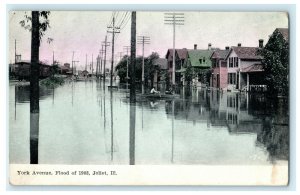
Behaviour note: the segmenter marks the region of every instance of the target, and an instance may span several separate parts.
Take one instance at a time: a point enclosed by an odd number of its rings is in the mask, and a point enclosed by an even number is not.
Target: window
[[[235,60],[234,66],[237,67],[238,67],[238,57],[234,57],[234,62]]]
[[[239,63],[238,57],[230,57],[229,60],[229,67],[238,67],[238,63]]]
[[[202,64],[202,59],[199,59],[200,64]]]
[[[231,56],[229,59],[229,67],[233,67],[233,58]]]
[[[228,84],[236,84],[236,73],[228,73]]]
[[[203,63],[207,62],[206,61],[206,58],[204,56],[203,58]]]

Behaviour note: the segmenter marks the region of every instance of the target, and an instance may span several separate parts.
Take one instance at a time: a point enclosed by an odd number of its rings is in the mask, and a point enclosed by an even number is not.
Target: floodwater
[[[29,104],[29,86],[10,83],[9,88],[9,153],[10,163],[25,164],[33,163],[44,164],[83,164],[106,165],[114,164],[161,165],[165,164],[200,165],[262,165],[287,163],[289,156],[289,127],[288,104],[286,100],[272,102],[262,95],[253,95],[224,92],[220,92],[215,90],[209,91],[205,89],[179,89],[180,98],[172,99],[142,99],[137,97],[136,103],[129,103],[129,90],[124,86],[120,86],[119,90],[109,90],[100,81],[93,80],[78,82],[68,82],[56,88],[40,88],[40,114],[30,115]]]

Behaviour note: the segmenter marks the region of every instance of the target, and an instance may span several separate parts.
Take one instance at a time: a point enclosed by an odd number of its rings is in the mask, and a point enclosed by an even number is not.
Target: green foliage
[[[193,78],[194,78],[194,71],[192,66],[187,66],[185,73],[185,80],[187,83],[187,85],[191,85],[189,84],[191,83]]]
[[[145,59],[145,70],[144,74],[145,78],[145,81],[151,80],[151,87],[153,86],[153,82],[154,76],[155,71],[160,71],[160,67],[154,66],[154,60],[158,59],[159,57],[158,53],[154,52],[152,54]],[[147,82],[146,83],[147,85]]]
[[[53,76],[58,73],[58,66],[59,65],[55,64],[51,67],[52,75]]]
[[[53,77],[49,77],[40,81],[40,83],[42,86],[51,87],[55,87],[59,85],[62,85],[64,83],[64,79],[61,77],[55,76],[51,76]]]
[[[209,81],[211,73],[211,69],[196,69],[195,72],[195,76],[198,76],[198,80],[199,79],[201,83],[205,83],[205,84],[209,83]]]
[[[145,67],[144,71],[145,81],[149,80],[148,79],[152,80],[154,75],[155,70],[157,70],[157,68],[153,66],[153,63],[155,59],[159,58],[158,54],[156,53],[152,53],[152,54],[144,59],[144,63]],[[121,83],[126,81],[127,67],[127,56],[124,56],[118,64],[117,63],[116,69],[118,73],[117,73],[120,78]],[[142,57],[137,57],[136,60],[136,68],[135,73],[136,81],[141,82],[142,78]],[[128,72],[129,78],[131,78],[131,76],[130,67]],[[128,60],[129,62],[129,67],[130,65],[130,56]]]
[[[124,82],[126,81],[127,69],[127,56],[124,56],[121,60],[117,65],[115,69],[117,70],[117,73],[120,78],[120,82]]]
[[[278,94],[284,95],[288,95],[288,91],[289,87],[288,84],[289,62],[289,45],[280,32],[277,29],[272,35],[266,45],[263,49],[259,50],[259,54],[262,55],[263,59],[262,61],[265,72],[265,81],[267,85],[269,93],[280,95]]]
[[[45,35],[45,31],[50,27],[49,19],[48,18],[50,14],[50,11],[40,11],[39,14],[39,36],[40,42],[42,41],[42,37]],[[28,13],[26,11],[24,17],[26,18],[24,19],[19,22],[21,26],[27,30],[31,31],[31,25],[32,17],[26,14]],[[48,37],[47,40],[48,44],[49,43],[53,41],[53,39]]]

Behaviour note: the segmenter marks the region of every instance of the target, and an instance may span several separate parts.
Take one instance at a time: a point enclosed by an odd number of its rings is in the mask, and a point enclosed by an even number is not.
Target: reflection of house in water
[[[20,103],[29,102],[30,100],[30,85],[17,85],[15,86],[16,98],[16,102]],[[39,86],[39,99],[42,100],[52,95],[53,93],[53,89],[44,87]]]
[[[210,99],[210,121],[212,126],[227,126],[230,134],[257,134],[257,139],[256,144],[266,149],[269,153],[271,160],[277,159],[284,160],[288,160],[289,146],[289,129],[288,122],[289,118],[287,114],[288,110],[287,102],[280,101],[271,107],[274,109],[270,109],[270,104],[264,95],[260,94],[253,95],[236,93],[223,93],[217,90],[211,92]]]
[[[174,110],[175,119],[178,120],[182,120],[193,121],[195,124],[197,121],[201,121],[207,123],[209,118],[209,109],[210,111],[209,102],[209,94],[207,90],[195,89],[187,89],[185,88],[181,93],[183,94],[188,92],[191,96],[185,97],[188,99],[174,100],[175,107]],[[171,101],[166,101],[166,112],[168,115],[173,113],[172,112]]]
[[[213,126],[228,126],[229,133],[257,133],[261,128],[261,122],[259,118],[255,116],[248,112],[248,108],[249,104],[248,94],[230,93],[223,93],[219,91],[211,91],[211,99],[210,103],[211,109],[210,119]]]

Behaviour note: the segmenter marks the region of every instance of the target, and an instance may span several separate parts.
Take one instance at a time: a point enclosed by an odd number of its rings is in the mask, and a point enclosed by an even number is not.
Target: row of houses
[[[186,85],[185,73],[188,67],[192,67],[194,74],[193,83],[199,86],[207,86],[224,90],[235,91],[251,91],[254,89],[266,90],[266,86],[264,82],[264,78],[265,72],[262,63],[263,57],[259,55],[258,51],[264,47],[263,39],[258,39],[258,47],[246,47],[239,43],[235,46],[228,46],[223,49],[213,48],[210,42],[207,49],[197,49],[197,45],[195,44],[193,49],[189,49],[185,48],[181,49],[175,49],[175,81],[177,85]],[[173,49],[168,49],[165,60],[159,60],[164,68],[166,63],[170,80],[172,80],[173,66]],[[272,33],[281,33],[285,41],[288,42],[288,28],[278,28]]]

